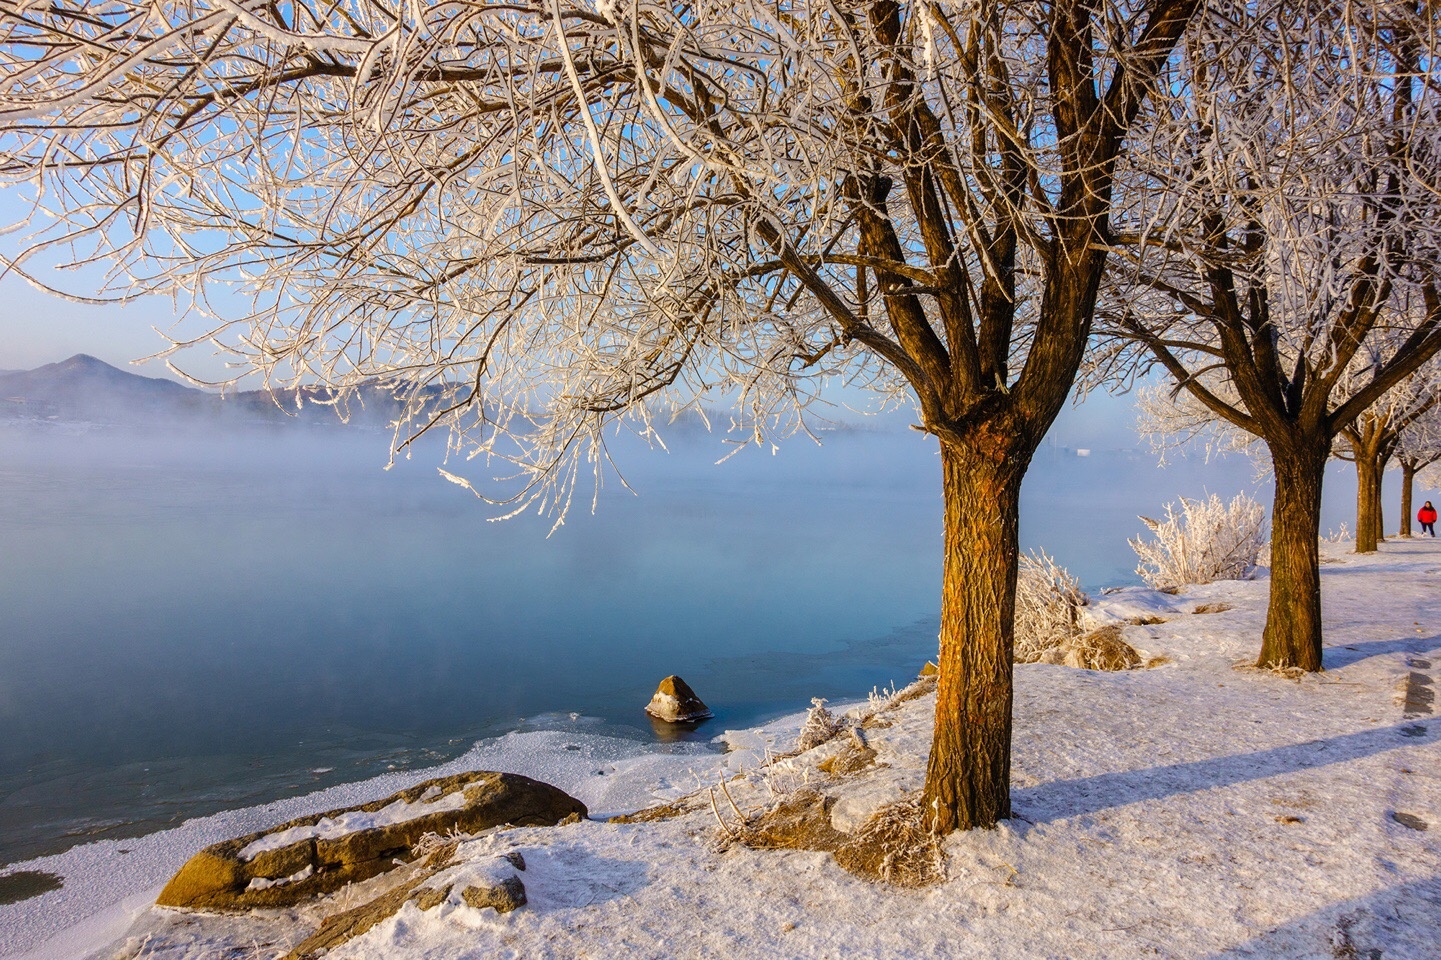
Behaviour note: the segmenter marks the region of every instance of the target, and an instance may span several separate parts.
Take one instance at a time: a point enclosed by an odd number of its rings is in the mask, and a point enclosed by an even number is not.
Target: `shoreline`
[[[1128,641],[1163,660],[1154,668],[1107,674],[1032,663],[1018,667],[1012,818],[996,829],[945,837],[946,878],[940,886],[907,892],[858,881],[823,853],[748,849],[717,842],[717,822],[708,808],[653,823],[622,825],[591,821],[561,830],[514,828],[464,845],[480,858],[501,842],[524,845],[530,907],[501,916],[463,906],[421,911],[410,905],[348,946],[345,956],[365,960],[460,954],[497,955],[519,943],[525,957],[572,957],[584,952],[632,957],[778,956],[820,960],[843,948],[857,957],[1113,958],[1151,953],[1184,958],[1308,958],[1347,946],[1356,957],[1380,949],[1389,960],[1430,960],[1441,910],[1441,725],[1404,696],[1413,675],[1441,679],[1440,544],[1392,540],[1377,554],[1358,556],[1323,545],[1328,672],[1292,679],[1249,667],[1263,622],[1268,580],[1221,582],[1166,595],[1135,586],[1092,597],[1092,615],[1118,623],[1138,617],[1162,622],[1124,627]],[[762,740],[685,771],[643,755],[591,754],[611,772],[580,778],[580,796],[597,815],[621,809],[621,797],[665,801],[728,777],[740,809],[758,809],[779,781],[820,784],[836,799],[832,820],[854,830],[878,804],[916,790],[923,779],[932,699],[923,697],[871,735],[881,757],[875,768],[843,780],[816,771],[827,746],[761,771]],[[170,943],[178,960],[201,960],[261,934],[280,951],[296,934],[295,922],[200,917],[198,932],[179,933],[170,912],[145,910],[144,891],[129,892],[121,912],[19,957],[42,960],[119,947],[121,956],[142,956],[140,943]],[[796,735],[803,713],[768,727],[773,743]],[[673,929],[692,930],[695,943],[676,947]],[[556,774],[516,770],[551,783]],[[481,749],[460,759],[486,763]]]
[[[519,773],[549,782],[587,800],[594,819],[632,811],[671,798],[694,786],[694,776],[713,775],[736,764],[753,763],[765,749],[763,731],[793,737],[805,715],[804,709],[744,730],[720,730],[712,737],[665,741],[614,736],[615,726],[599,718],[551,713],[528,719],[513,731],[477,741],[455,758],[433,766],[395,771],[261,804],[219,811],[185,820],[181,825],[136,836],[77,843],[62,852],[7,864],[4,873],[42,872],[61,876],[65,885],[10,904],[0,904],[0,957],[4,960],[71,960],[103,950],[152,905],[160,889],[192,853],[206,845],[312,813],[376,800],[430,778],[479,768]],[[582,726],[571,730],[553,728],[546,722],[549,717],[568,717]],[[606,782],[589,783],[602,769]],[[119,861],[129,869],[110,870]],[[30,913],[22,909],[27,903],[37,908]]]
[[[226,754],[127,760],[124,764],[45,779],[43,790],[28,790],[23,776],[0,781],[0,797],[12,790],[22,796],[21,819],[32,809],[56,809],[49,801],[66,804],[66,819],[56,818],[46,836],[15,841],[17,849],[0,856],[0,874],[29,868],[27,864],[59,856],[76,847],[103,840],[125,841],[170,829],[183,822],[305,797],[331,789],[341,789],[393,774],[418,774],[445,767],[480,745],[517,733],[564,731],[582,735],[596,734],[642,744],[654,752],[666,752],[673,743],[709,744],[728,729],[753,729],[792,714],[801,698],[750,698],[739,704],[717,700],[717,717],[693,729],[678,731],[652,720],[642,709],[654,687],[646,687],[643,693],[615,697],[603,716],[568,710],[551,710],[523,717],[481,717],[471,735],[357,732],[345,740],[306,737],[307,751],[295,751],[266,766],[267,756]],[[937,618],[925,617],[898,625],[870,639],[846,639],[825,650],[785,650],[709,659],[698,672],[704,690],[713,700],[749,682],[765,690],[774,676],[842,673],[843,697],[864,697],[871,687],[901,680],[913,659],[924,663],[921,638],[934,638]],[[147,784],[147,797],[113,803],[82,818],[66,792],[76,780],[83,796],[98,795],[111,802],[106,787]],[[884,678],[860,690],[852,675]],[[80,836],[95,820],[105,824],[98,836]],[[16,832],[34,830],[34,819],[16,822]],[[898,673],[878,664],[887,661],[908,665]],[[247,796],[211,798],[215,793]],[[189,779],[176,780],[177,768]],[[165,793],[167,783],[179,789]]]

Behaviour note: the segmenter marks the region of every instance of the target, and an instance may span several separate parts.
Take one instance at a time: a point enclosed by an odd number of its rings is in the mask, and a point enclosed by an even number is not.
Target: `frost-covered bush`
[[[1180,499],[1181,511],[1177,514],[1172,503],[1166,505],[1166,519],[1161,521],[1140,517],[1156,537],[1152,542],[1135,539],[1128,541],[1141,560],[1136,572],[1154,589],[1175,589],[1187,584],[1201,584],[1224,579],[1247,579],[1253,574],[1261,552],[1267,541],[1264,507],[1242,493],[1227,503],[1213,493],[1207,500]]]
[[[844,723],[825,707],[826,700],[822,698],[812,698],[812,706],[808,712],[798,738],[797,751],[804,752],[831,740],[841,731]]]
[[[1019,561],[1014,624],[1016,662],[1038,662],[1047,651],[1070,641],[1083,633],[1081,608],[1089,603],[1077,580],[1043,551],[1035,551],[1021,556]]]

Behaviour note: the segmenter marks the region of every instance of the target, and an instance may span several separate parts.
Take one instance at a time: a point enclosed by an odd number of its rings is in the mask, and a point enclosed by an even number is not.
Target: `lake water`
[[[715,437],[682,434],[666,452],[637,452],[621,461],[639,497],[610,483],[594,516],[583,505],[549,538],[550,521],[529,517],[493,524],[485,507],[417,461],[383,472],[385,435],[298,428],[213,436],[0,428],[0,867],[100,837],[133,836],[212,811],[254,804],[456,757],[477,740],[517,729],[601,722],[609,732],[659,743],[671,732],[651,727],[641,710],[661,677],[678,672],[712,705],[717,717],[688,735],[703,738],[795,711],[815,695],[841,700],[908,679],[934,651],[939,600],[939,467],[927,438],[903,429],[833,433],[820,449],[804,441],[714,464],[723,449]],[[1236,460],[1157,469],[1150,455],[1097,451],[1090,458],[1047,446],[1035,460],[1023,497],[1022,544],[1049,550],[1090,588],[1136,581],[1127,537],[1176,496],[1258,490],[1250,464]],[[1343,470],[1328,499],[1328,526],[1353,516]]]

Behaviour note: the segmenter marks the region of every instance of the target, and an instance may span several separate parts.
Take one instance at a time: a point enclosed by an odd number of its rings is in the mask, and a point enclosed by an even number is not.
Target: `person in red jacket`
[[[1423,532],[1429,533],[1432,537],[1436,537],[1434,525],[1437,519],[1437,512],[1430,501],[1426,501],[1418,512],[1417,518],[1422,527]]]

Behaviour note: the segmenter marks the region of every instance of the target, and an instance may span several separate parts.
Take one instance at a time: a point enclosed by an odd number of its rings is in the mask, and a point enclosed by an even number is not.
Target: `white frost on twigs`
[[[1073,640],[1083,632],[1083,608],[1090,602],[1076,579],[1043,551],[1034,551],[1020,556],[1015,602],[1014,637],[1015,661],[1020,662],[1036,662],[1048,650]]]
[[[1154,589],[1174,589],[1190,584],[1203,584],[1225,579],[1246,579],[1252,576],[1266,539],[1265,509],[1245,494],[1240,494],[1227,503],[1214,494],[1205,500],[1181,498],[1179,514],[1173,504],[1166,504],[1166,520],[1140,518],[1155,535],[1155,540],[1132,539],[1128,541],[1141,560],[1136,572]]]

